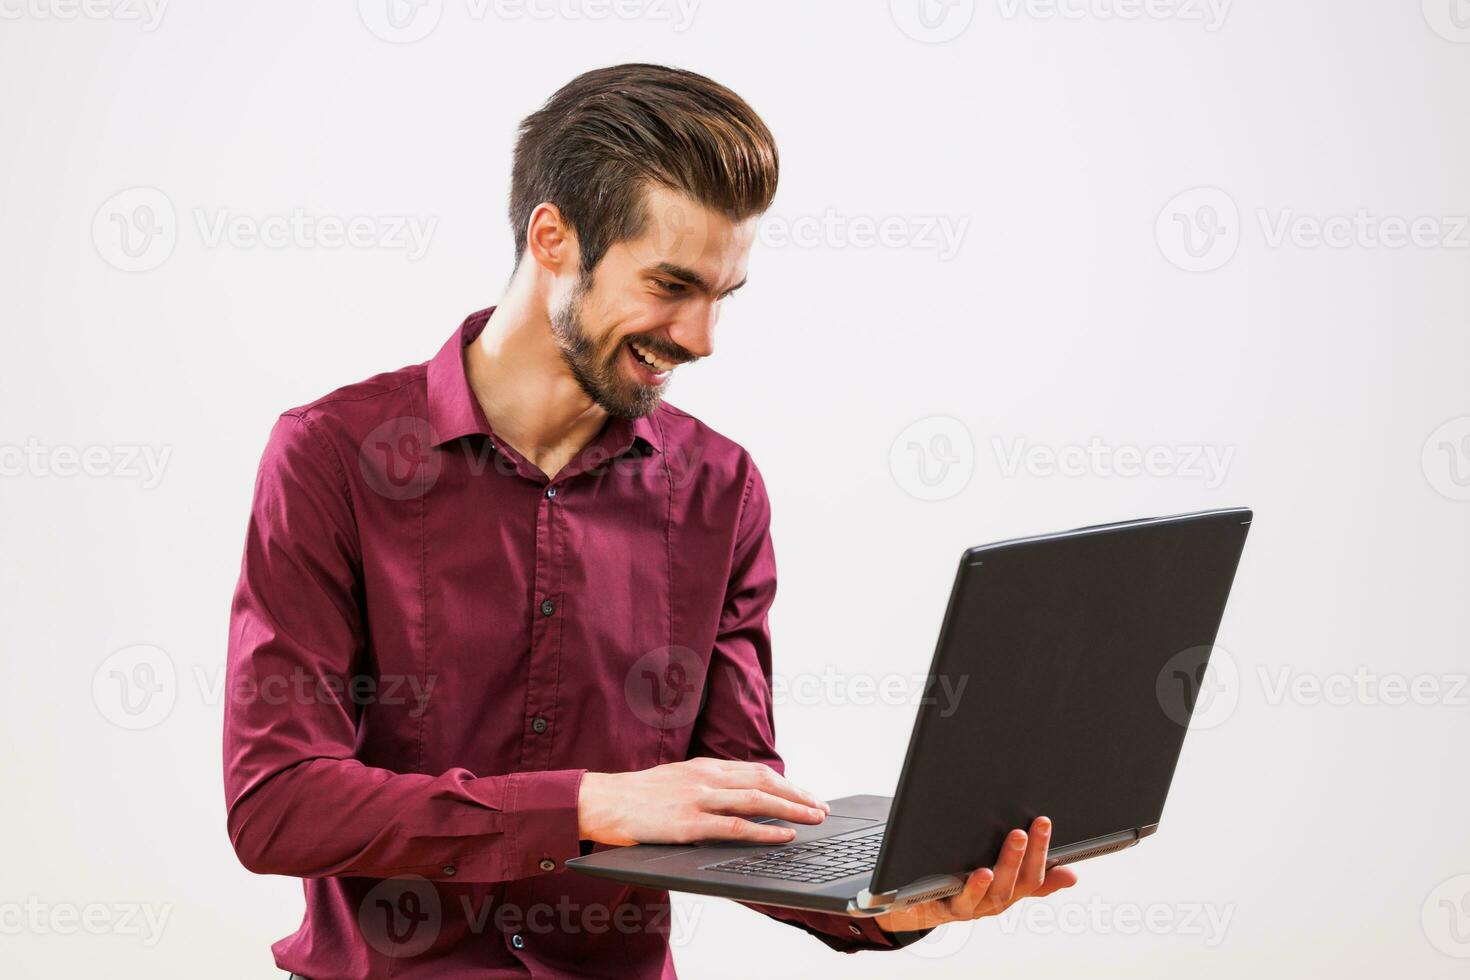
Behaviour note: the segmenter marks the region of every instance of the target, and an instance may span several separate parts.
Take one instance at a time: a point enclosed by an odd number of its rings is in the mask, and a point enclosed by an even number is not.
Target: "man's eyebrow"
[[[712,288],[704,277],[694,270],[686,267],[667,262],[662,262],[655,268],[659,272],[701,290],[708,294],[713,292]],[[745,285],[748,280],[747,276],[729,289],[725,295],[733,293]]]

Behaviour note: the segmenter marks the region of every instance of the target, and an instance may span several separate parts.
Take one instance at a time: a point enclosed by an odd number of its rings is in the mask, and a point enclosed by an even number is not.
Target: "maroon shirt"
[[[563,867],[565,860],[592,848],[578,839],[577,795],[584,771],[630,771],[701,756],[782,764],[774,745],[768,612],[777,587],[767,496],[758,470],[745,450],[669,404],[636,421],[613,419],[554,480],[496,438],[466,380],[462,350],[483,328],[494,308],[471,315],[431,362],[372,377],[280,416],[263,454],[231,621],[223,744],[228,829],[240,861],[253,872],[303,877],[307,912],[299,931],[272,946],[278,966],[312,978],[606,975],[673,978],[668,893],[586,877]],[[888,935],[869,920],[751,906],[808,930],[836,949],[896,948],[919,934]]]

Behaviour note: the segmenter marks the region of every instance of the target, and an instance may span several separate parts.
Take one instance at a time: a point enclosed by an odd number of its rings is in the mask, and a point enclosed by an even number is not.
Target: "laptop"
[[[1252,517],[1250,509],[1238,508],[1096,526],[970,548],[961,556],[927,683],[946,678],[959,698],[925,697],[919,708],[894,796],[858,795],[829,801],[831,812],[818,827],[770,819],[797,832],[791,843],[770,845],[723,841],[605,848],[566,862],[578,872],[628,883],[799,909],[869,916],[956,894],[971,871],[996,864],[1007,832],[1046,814],[1053,824],[1048,866],[1075,862],[1130,848],[1157,831],[1190,718],[1197,708],[1214,644]]]

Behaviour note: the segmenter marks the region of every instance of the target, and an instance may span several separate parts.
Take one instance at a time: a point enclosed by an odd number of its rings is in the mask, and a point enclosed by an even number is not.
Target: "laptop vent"
[[[1127,848],[1138,844],[1137,838],[1101,846],[1073,854],[1051,864],[1051,866],[1056,866],[1086,859]]]
[[[895,903],[894,908],[902,908],[915,904],[950,896],[958,893],[963,890],[963,885],[951,885],[940,886],[906,897],[899,903]]]

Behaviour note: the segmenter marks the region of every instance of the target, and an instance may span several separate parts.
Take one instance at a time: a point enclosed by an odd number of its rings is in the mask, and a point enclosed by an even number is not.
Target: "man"
[[[229,836],[248,870],[305,878],[306,916],[298,932],[272,947],[279,967],[310,978],[594,975],[672,978],[668,894],[577,875],[563,863],[595,846],[724,838],[779,843],[792,835],[756,818],[821,823],[826,807],[786,778],[774,745],[768,615],[776,585],[767,495],[759,472],[744,449],[661,400],[671,372],[711,352],[721,302],[743,285],[756,223],[777,188],[777,150],[768,128],[736,94],[692,72],[630,64],[580,75],[522,123],[515,152],[510,209],[518,266],[499,305],[469,316],[432,360],[343,388],[278,419],[261,463],[231,625],[224,758]],[[758,907],[844,951],[899,948],[941,922],[996,914],[1023,896],[1042,896],[1076,882],[1070,869],[1045,870],[1045,818],[1014,835],[996,869],[980,869],[958,896],[868,920]]]

